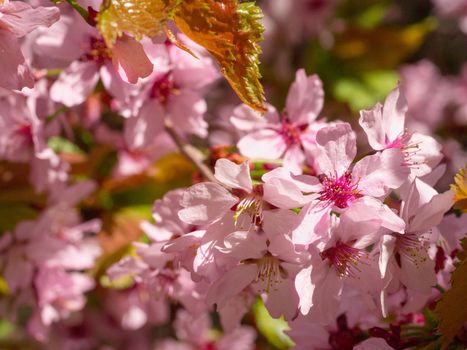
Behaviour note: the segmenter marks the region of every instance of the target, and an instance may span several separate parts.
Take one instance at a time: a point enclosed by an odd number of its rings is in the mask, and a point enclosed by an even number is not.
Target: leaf
[[[287,322],[283,318],[275,319],[271,317],[262,300],[258,299],[258,301],[254,304],[253,309],[256,324],[258,329],[265,338],[272,344],[279,349],[287,349],[295,344],[292,341],[292,340],[283,332],[290,329]]]
[[[465,324],[467,320],[467,260],[464,256],[464,258],[454,271],[451,278],[451,287],[442,297],[436,307],[435,311],[440,320],[438,328],[439,332],[443,335],[443,344],[442,349],[446,349],[458,332]],[[467,248],[467,242],[465,240],[463,244],[464,252]]]
[[[359,76],[343,76],[336,81],[333,92],[337,100],[348,103],[353,110],[356,111],[372,107],[376,102],[384,100],[385,96],[397,85],[398,76],[393,70],[373,70],[372,71],[364,72]]]
[[[76,145],[69,140],[63,137],[59,136],[53,136],[48,139],[48,146],[57,153],[83,154],[83,151]]]
[[[192,40],[205,48],[218,62],[224,75],[241,100],[255,110],[262,112],[266,111],[265,105],[264,90],[259,80],[261,76],[259,70],[259,56],[261,49],[258,43],[262,40],[262,35],[264,28],[260,20],[262,16],[261,9],[251,2],[240,3],[236,0],[225,0],[221,1],[211,0],[184,0],[175,11],[174,19],[179,29]]]
[[[7,231],[13,230],[19,222],[30,219],[34,219],[37,215],[36,211],[26,204],[20,203],[10,203],[6,204],[0,204],[0,235]]]
[[[217,60],[223,74],[242,101],[257,111],[266,112],[265,104],[264,91],[260,82],[259,57],[261,50],[259,43],[262,39],[264,28],[260,20],[262,16],[261,9],[252,2],[246,2],[240,3],[236,0],[107,0],[103,4],[97,19],[99,29],[108,47],[112,47],[118,37],[126,33],[138,40],[145,36],[151,38],[165,31],[171,41],[186,51],[190,52],[178,42],[167,28],[168,21],[173,19],[180,30],[192,40],[205,48]]]
[[[182,0],[105,0],[97,18],[98,28],[104,39],[108,47],[111,48],[119,36],[121,36],[124,32],[132,35],[135,39],[140,40],[145,36],[151,38],[161,33],[167,22],[171,17],[174,9]]]
[[[467,173],[465,168],[461,168],[454,178],[455,183],[451,185],[452,190],[455,192],[454,199],[456,203],[455,207],[460,209],[463,213],[467,213]]]

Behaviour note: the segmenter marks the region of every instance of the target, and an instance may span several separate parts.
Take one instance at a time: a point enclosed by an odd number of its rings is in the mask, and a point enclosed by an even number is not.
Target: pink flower
[[[52,323],[68,317],[71,312],[80,310],[84,307],[86,300],[83,294],[94,287],[94,279],[81,273],[68,273],[63,269],[59,267],[53,267],[41,266],[35,278],[35,285],[38,295],[38,304],[40,311],[40,318],[44,325],[48,326]]]
[[[453,205],[453,195],[452,190],[439,194],[432,188],[419,179],[415,179],[403,201],[400,212],[400,216],[407,225],[403,233],[389,232],[383,235],[380,244],[380,250],[379,265],[381,276],[387,280],[386,286],[382,292],[382,300],[383,314],[387,315],[386,298],[387,293],[402,284],[409,289],[422,294],[430,294],[432,287],[436,284],[435,263],[428,254],[428,243],[427,239],[431,229],[439,224],[442,220],[444,215]]]
[[[207,137],[207,124],[203,118],[208,106],[203,96],[204,89],[219,78],[219,73],[214,64],[213,60],[198,46],[185,37],[180,35],[180,40],[199,56],[199,60],[170,43],[153,45],[149,51],[156,67],[154,73],[142,83],[137,94],[130,104],[128,113],[131,117],[136,140],[128,145],[134,148],[148,145],[164,131],[164,119],[169,118],[180,136],[192,134],[202,137]]]
[[[93,91],[100,78],[111,95],[118,99],[125,100],[132,90],[132,86],[128,83],[135,84],[141,78],[149,76],[153,70],[153,65],[147,56],[143,45],[132,38],[125,35],[119,38],[112,49],[108,48],[103,39],[95,28],[90,27],[79,15],[74,13],[62,17],[54,32],[45,32],[40,36],[36,49],[43,52],[52,51],[54,61],[67,59],[70,61],[61,63],[68,66],[52,86],[50,92],[50,97],[55,101],[70,107],[83,103]],[[57,35],[62,38],[63,42],[57,41]]]
[[[296,78],[289,91],[285,109],[280,116],[272,106],[264,117],[266,121],[258,121],[259,117],[254,112],[242,106],[236,109],[231,120],[234,125],[240,129],[250,128],[251,132],[242,138],[237,145],[242,154],[253,159],[266,159],[273,160],[282,158],[285,166],[295,173],[301,173],[306,157],[315,147],[315,137],[317,131],[324,123],[315,121],[323,107],[324,93],[321,80],[316,75],[306,76],[306,72],[302,69],[297,71]],[[248,118],[259,122],[254,123],[248,122]]]
[[[249,166],[247,162],[238,165],[226,159],[219,159],[216,164],[215,171],[215,177],[221,184],[210,182],[205,182],[194,185],[186,190],[180,203],[183,208],[179,212],[179,218],[186,223],[194,225],[207,225],[215,222],[227,215],[231,217],[238,227],[244,227],[248,228],[262,221],[263,209],[261,186],[254,187],[250,177]]]
[[[208,304],[216,303],[221,309],[224,304],[247,288],[251,288],[256,294],[263,295],[267,307],[273,318],[283,315],[287,320],[295,316],[298,302],[297,294],[294,289],[294,277],[301,265],[308,257],[307,252],[297,252],[292,242],[290,234],[291,230],[295,224],[296,214],[287,210],[272,210],[264,213],[263,231],[237,231],[227,236],[224,241],[224,246],[217,249],[223,254],[217,256],[217,265],[227,264],[227,271],[210,286],[206,299]],[[238,263],[230,267],[233,261]]]
[[[389,94],[383,107],[379,102],[371,111],[361,111],[359,122],[367,135],[370,146],[375,150],[380,151],[387,149],[398,149],[404,154],[404,164],[410,168],[411,172],[414,176],[422,176],[431,172],[442,158],[441,149],[441,145],[432,138],[418,133],[409,133],[405,128],[405,120],[407,109],[407,103],[403,95],[398,87]]]
[[[409,171],[403,164],[403,155],[398,149],[389,149],[379,153],[365,157],[359,161],[351,168],[352,161],[356,155],[356,147],[355,136],[348,123],[338,123],[334,125],[325,127],[318,131],[316,139],[319,147],[315,161],[315,167],[318,171],[318,177],[302,176],[298,181],[306,184],[308,191],[316,194],[315,199],[309,202],[300,212],[300,223],[294,231],[294,242],[302,244],[309,244],[313,239],[313,235],[318,234],[325,227],[329,225],[328,218],[329,212],[333,209],[338,211],[349,207],[360,198],[365,196],[379,198],[386,196],[390,190],[400,187],[408,177]],[[273,204],[280,207],[277,202]]]
[[[20,93],[5,91],[4,95],[0,95],[0,159],[4,159],[12,162],[27,162],[31,165],[30,180],[37,192],[43,192],[57,185],[62,185],[68,180],[68,175],[69,165],[60,159],[58,155],[46,145],[46,129],[42,120],[39,119],[31,108],[36,100],[32,98],[28,100]]]
[[[348,208],[333,225],[329,232],[322,232],[321,237],[310,246],[312,257],[311,263],[299,272],[295,281],[295,286],[300,299],[299,305],[301,313],[318,323],[326,324],[337,316],[339,308],[344,282],[351,283],[354,287],[366,292],[379,292],[383,286],[383,282],[378,270],[378,263],[373,254],[369,253],[368,248],[378,242],[381,228],[389,225],[400,231],[404,228],[403,222],[390,210],[385,212],[390,218],[382,220],[373,209],[361,201]]]
[[[2,63],[2,73],[0,77],[0,87],[8,89],[20,90],[24,87],[33,87],[34,83],[34,78],[28,66],[22,53],[18,39],[23,37],[40,26],[50,26],[59,19],[60,13],[59,9],[55,7],[41,7],[33,8],[27,3],[20,1],[9,1],[7,0],[0,3],[0,60]]]

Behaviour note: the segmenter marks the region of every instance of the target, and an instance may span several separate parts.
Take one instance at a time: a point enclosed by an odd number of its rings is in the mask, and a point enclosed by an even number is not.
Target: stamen
[[[340,208],[344,208],[348,207],[349,203],[355,199],[361,197],[361,195],[358,190],[358,183],[352,183],[352,176],[350,172],[346,172],[345,174],[340,177],[335,176],[333,177],[329,177],[323,174],[318,177],[324,188],[320,193],[319,200],[328,202]]]
[[[153,98],[158,99],[161,104],[166,104],[168,100],[171,95],[176,95],[180,92],[174,81],[172,72],[169,71],[155,81],[151,89],[150,97]]]
[[[111,60],[111,50],[107,46],[103,38],[92,37],[90,40],[90,47],[89,51],[84,54],[81,58],[82,61],[93,61],[101,65],[105,64],[107,61]]]
[[[262,292],[269,293],[273,287],[282,282],[282,279],[286,277],[285,275],[285,271],[282,270],[280,266],[280,261],[276,258],[269,254],[266,254],[263,258],[254,260],[258,267],[258,273],[256,277],[255,282],[262,282],[266,284]]]
[[[409,260],[416,266],[418,266],[423,263],[427,260],[427,250],[426,243],[418,236],[415,234],[407,233],[403,235],[397,235],[397,243],[396,247],[398,254],[405,256]]]
[[[235,226],[238,228],[250,229],[253,226],[261,226],[263,219],[263,205],[264,203],[262,199],[262,187],[259,185],[254,187],[253,192],[248,194],[232,209],[236,211],[233,217],[235,222]],[[241,214],[247,214],[247,218],[245,221],[245,217]]]
[[[410,143],[410,139],[412,136],[414,134],[406,129],[391,143],[387,142],[386,148],[396,148],[401,149],[404,155],[404,160],[403,165],[413,168],[418,168],[418,166],[426,162],[418,160],[414,159],[420,151],[420,142],[416,143]]]
[[[327,259],[330,265],[334,267],[337,273],[341,278],[348,277],[357,278],[359,272],[361,272],[359,265],[361,264],[365,264],[364,260],[368,258],[368,253],[361,249],[354,248],[346,244],[341,242],[337,242],[335,246],[328,249],[321,253],[321,257],[323,260]]]
[[[296,144],[300,144],[300,136],[306,128],[308,126],[299,126],[294,124],[290,122],[288,118],[285,116],[282,120],[281,124],[281,128],[279,132],[282,137],[287,145],[288,146],[294,145]]]

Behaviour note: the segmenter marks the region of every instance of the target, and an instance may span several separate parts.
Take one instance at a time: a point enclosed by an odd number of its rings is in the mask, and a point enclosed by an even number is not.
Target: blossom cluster
[[[428,328],[427,313],[451,284],[451,276],[461,260],[466,217],[455,203],[459,192],[466,191],[465,178],[450,189],[455,174],[467,164],[467,157],[452,125],[464,130],[467,123],[467,65],[458,76],[444,76],[429,59],[400,67],[400,80],[382,101],[349,117],[349,111],[336,116],[329,107],[325,80],[303,68],[294,67],[286,49],[278,55],[277,41],[294,49],[314,37],[326,48],[333,45],[334,33],[344,29],[334,16],[339,1],[268,1],[265,5],[265,60],[278,56],[274,66],[280,79],[295,76],[284,97],[284,108],[267,104],[263,114],[242,103],[221,83],[223,72],[213,54],[183,34],[168,30],[152,38],[136,38],[123,30],[111,47],[96,26],[104,2],[99,0],[68,1],[57,5],[45,0],[14,1],[0,0],[0,217],[0,324],[15,328],[10,335],[20,348],[73,349],[239,350],[262,349],[254,310],[264,306],[269,317],[287,322],[288,330],[282,335],[293,349],[370,350],[404,349],[425,344],[434,333],[403,337],[404,327]],[[441,16],[460,16],[453,4],[434,1]]]

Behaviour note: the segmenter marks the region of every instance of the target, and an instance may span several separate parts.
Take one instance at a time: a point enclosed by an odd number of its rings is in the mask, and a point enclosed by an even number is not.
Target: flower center
[[[86,61],[94,61],[100,65],[104,64],[111,59],[111,50],[107,46],[102,38],[90,37],[90,48],[88,52],[84,54],[82,59]]]
[[[286,277],[285,274],[286,273],[280,266],[280,261],[268,253],[260,259],[254,260],[258,267],[258,273],[256,277],[255,282],[259,282],[263,284],[264,288],[260,291],[268,293],[278,284],[282,282],[282,279]]]
[[[17,127],[16,132],[17,135],[22,138],[23,142],[28,146],[34,145],[33,144],[33,137],[32,128],[31,124],[22,124]]]
[[[330,265],[333,266],[340,278],[347,277],[356,277],[360,271],[359,266],[360,264],[364,263],[364,259],[368,257],[368,255],[366,251],[352,247],[346,244],[341,242],[337,242],[335,246],[327,249],[321,253],[321,257],[323,260],[327,259]]]
[[[354,184],[352,181],[352,176],[350,172],[346,172],[345,174],[340,177],[335,176],[333,177],[329,177],[323,174],[319,175],[319,179],[324,188],[320,193],[319,199],[322,201],[326,201],[335,205],[340,208],[344,208],[348,207],[349,203],[355,199],[361,197],[361,195],[358,190],[358,184]]]
[[[289,146],[302,143],[300,141],[300,136],[302,133],[307,127],[307,125],[296,125],[290,122],[286,116],[282,120],[280,130],[279,132],[282,137],[287,145]]]
[[[410,233],[406,233],[403,235],[397,235],[396,250],[399,256],[398,258],[396,254],[396,260],[400,266],[401,265],[400,256],[403,256],[413,264],[416,266],[418,266],[423,263],[427,260],[427,249],[425,244],[420,239],[416,234]]]
[[[262,198],[263,190],[261,185],[258,185],[253,188],[253,192],[246,195],[232,208],[235,212],[233,218],[235,222],[235,226],[238,228],[243,228],[248,229],[252,226],[259,226],[262,224],[263,216],[263,202]]]
[[[416,167],[422,163],[421,161],[416,159],[416,155],[420,150],[420,143],[416,143],[409,141],[413,133],[409,132],[408,130],[404,130],[402,134],[394,140],[395,141],[390,142],[386,139],[386,148],[396,148],[401,149],[404,156],[404,162],[403,164],[409,167]]]
[[[175,95],[179,94],[179,90],[174,81],[172,72],[167,72],[167,73],[158,78],[154,83],[151,89],[150,96],[152,98],[158,99],[161,104],[165,105],[171,95]]]

